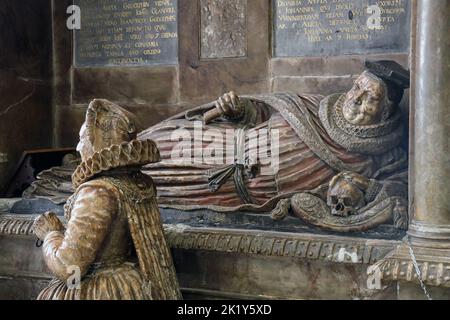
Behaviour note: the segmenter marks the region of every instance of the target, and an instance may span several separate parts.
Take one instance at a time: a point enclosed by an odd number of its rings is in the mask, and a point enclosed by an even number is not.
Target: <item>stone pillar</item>
[[[412,183],[412,200],[413,216],[409,233],[415,245],[438,248],[450,248],[450,0],[418,0],[418,7],[415,80],[415,132],[413,173],[415,177]]]

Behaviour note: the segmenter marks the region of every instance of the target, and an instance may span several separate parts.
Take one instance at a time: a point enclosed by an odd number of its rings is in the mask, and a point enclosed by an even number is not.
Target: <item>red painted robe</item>
[[[399,161],[405,155],[396,147],[379,156],[367,155],[351,152],[334,141],[327,133],[318,116],[320,104],[324,97],[319,95],[297,96],[283,96],[286,107],[280,107],[276,98],[260,98],[252,99],[257,111],[257,125],[245,130],[245,158],[248,162],[251,154],[255,154],[255,144],[250,142],[250,137],[261,136],[268,130],[267,147],[271,151],[272,136],[276,133],[279,137],[279,170],[269,175],[271,164],[268,160],[264,163],[258,162],[259,172],[267,172],[253,176],[244,176],[244,183],[251,200],[251,204],[246,203],[237,193],[235,183],[231,177],[217,191],[213,192],[208,181],[214,172],[226,166],[225,164],[194,163],[193,159],[186,159],[177,163],[172,162],[172,153],[179,140],[173,138],[172,134],[175,130],[182,129],[194,136],[195,121],[187,120],[185,114],[180,115],[163,122],[141,133],[139,139],[150,139],[156,142],[161,154],[162,162],[147,167],[145,172],[153,178],[158,191],[158,201],[161,206],[188,209],[216,209],[223,211],[254,209],[265,207],[270,210],[276,204],[273,200],[282,195],[313,190],[329,182],[343,168],[370,177],[383,166],[387,166]],[[227,129],[236,129],[238,124],[222,120],[203,126],[203,132],[213,129],[225,134]],[[312,147],[317,139],[326,145],[341,167],[337,168],[327,157],[320,152],[320,147]],[[198,153],[200,149],[204,150],[211,141],[204,141],[202,144],[192,142],[192,155]],[[313,129],[304,134],[297,129],[304,125]],[[227,145],[223,143],[222,153],[227,155]],[[303,113],[296,113],[299,107]],[[288,99],[295,100],[292,104]]]

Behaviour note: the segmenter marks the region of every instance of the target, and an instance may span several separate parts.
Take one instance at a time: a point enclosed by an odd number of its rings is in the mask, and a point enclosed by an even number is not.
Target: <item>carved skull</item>
[[[347,217],[358,214],[358,210],[362,208],[366,205],[365,200],[364,192],[355,184],[344,174],[336,176],[331,182],[330,187],[328,192],[327,203],[332,211],[332,215],[342,217]]]

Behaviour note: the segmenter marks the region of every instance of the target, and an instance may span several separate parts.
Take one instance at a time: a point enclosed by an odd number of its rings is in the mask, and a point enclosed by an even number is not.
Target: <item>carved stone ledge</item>
[[[421,272],[422,280],[426,285],[437,287],[450,288],[450,250],[438,249],[433,249],[422,247],[413,247],[414,253]],[[410,255],[408,244],[401,244],[384,258],[380,261],[372,266],[369,270],[379,270],[379,275],[383,283],[396,282],[406,282],[419,284],[419,280],[414,265],[413,261]]]
[[[183,226],[166,226],[166,235],[171,247],[175,249],[212,251],[240,254],[246,254],[314,260],[321,260],[325,262],[360,264],[372,264],[381,259],[399,243],[397,241],[379,240],[373,240],[358,238],[319,235],[313,234],[300,234],[251,230],[200,228],[194,228]],[[357,256],[357,259],[352,259],[352,255]]]
[[[20,198],[0,198],[0,212],[4,213],[11,212],[12,207],[18,202],[22,199]]]
[[[337,236],[331,236],[302,233],[291,233],[250,230],[208,228],[198,228],[185,225],[165,225],[166,237],[172,249],[197,250],[242,254],[315,260],[327,262],[357,264],[374,264],[395,248],[400,243],[393,240],[378,240]],[[0,218],[0,235],[30,236],[34,234],[31,229],[35,215],[10,215],[2,214]]]

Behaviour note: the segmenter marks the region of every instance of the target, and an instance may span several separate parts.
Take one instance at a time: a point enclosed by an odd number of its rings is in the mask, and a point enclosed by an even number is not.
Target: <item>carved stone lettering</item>
[[[75,3],[81,7],[81,29],[75,31],[74,44],[75,51],[74,58],[75,67],[124,66],[134,66],[158,64],[177,64],[178,58],[177,0],[158,0],[154,1],[132,0],[127,1],[115,0],[76,0]]]
[[[274,29],[273,54],[277,57],[312,56],[331,56],[349,54],[359,54],[397,52],[407,52],[410,45],[410,22],[411,16],[410,9],[411,5],[410,0],[390,0],[386,1],[368,0],[276,0],[274,2],[273,14]]]

